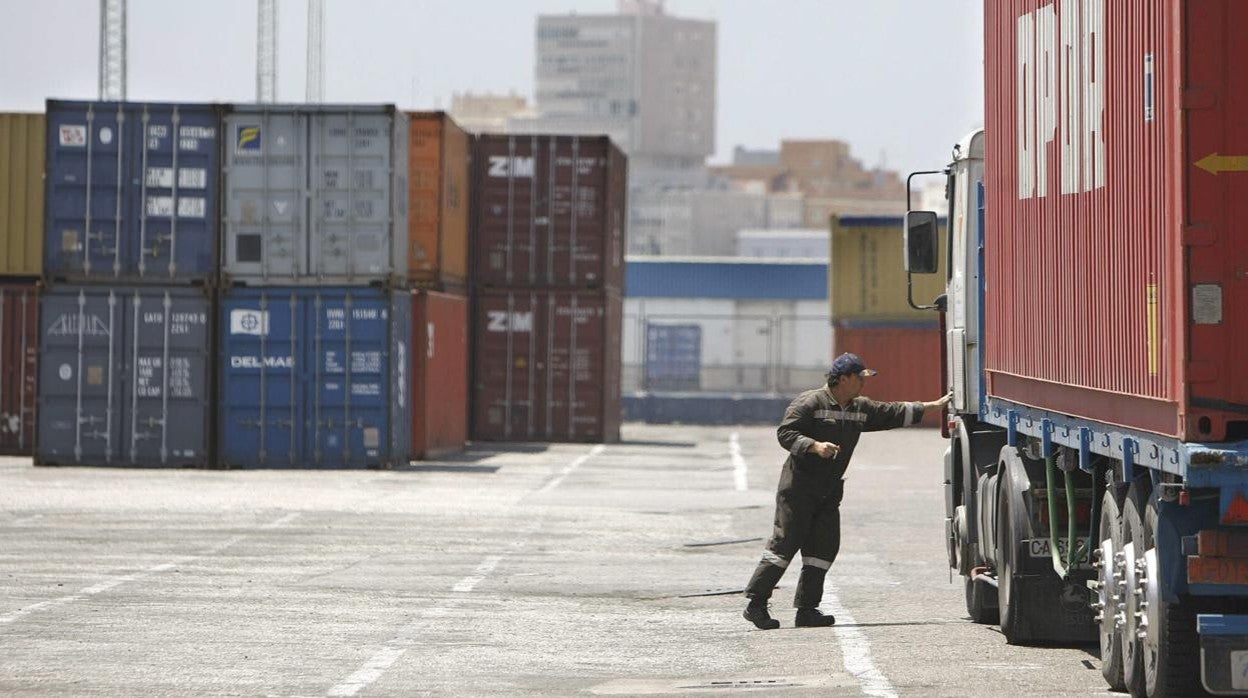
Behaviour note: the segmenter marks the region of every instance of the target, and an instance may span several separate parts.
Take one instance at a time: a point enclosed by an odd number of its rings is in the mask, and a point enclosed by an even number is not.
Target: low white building
[[[623,392],[702,392],[756,394],[791,394],[818,385],[831,359],[832,345],[826,261],[814,259],[754,259],[691,257],[629,257],[623,338]]]
[[[737,233],[737,255],[741,257],[796,259],[818,259],[827,262],[830,257],[830,233],[828,229],[798,228],[796,229],[743,229]]]

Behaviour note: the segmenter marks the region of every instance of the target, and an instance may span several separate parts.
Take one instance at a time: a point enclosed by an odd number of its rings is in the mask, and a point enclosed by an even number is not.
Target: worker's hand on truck
[[[952,392],[948,392],[942,397],[935,401],[923,403],[925,411],[936,409],[943,409],[948,404],[952,397]]]

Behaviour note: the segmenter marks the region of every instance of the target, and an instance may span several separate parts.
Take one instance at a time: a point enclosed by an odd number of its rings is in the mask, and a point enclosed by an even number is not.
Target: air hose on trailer
[[[1064,563],[1059,551],[1057,530],[1056,477],[1056,457],[1050,454],[1046,459],[1046,478],[1049,519],[1050,551],[1054,570],[1063,579],[1067,578],[1070,569],[1078,561],[1082,561],[1088,553],[1082,545],[1076,551],[1076,514],[1074,477],[1072,471],[1064,471],[1064,479],[1067,509],[1067,555]],[[1088,537],[1090,545],[1092,537]]]

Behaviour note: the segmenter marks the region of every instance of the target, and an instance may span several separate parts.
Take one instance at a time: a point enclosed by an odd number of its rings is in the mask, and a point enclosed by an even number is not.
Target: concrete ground
[[[622,445],[476,446],[466,455],[396,471],[165,471],[31,467],[29,459],[0,459],[0,695],[207,694],[275,695],[689,694],[755,691],[842,695],[1096,695],[1105,693],[1095,647],[1031,648],[1009,647],[995,627],[974,625],[966,618],[961,578],[950,580],[943,547],[942,438],[932,430],[914,429],[864,436],[851,469],[843,511],[844,541],[822,604],[840,620],[834,629],[794,629],[789,607],[797,570],[790,570],[772,603],[783,629],[759,632],[741,618],[743,587],[770,532],[775,484],[784,455],[769,427],[711,428],[627,425]]]

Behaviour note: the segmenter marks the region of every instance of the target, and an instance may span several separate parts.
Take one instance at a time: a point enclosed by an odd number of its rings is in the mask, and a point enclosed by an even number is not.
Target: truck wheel
[[[969,577],[965,577],[965,584],[966,606],[968,615],[973,622],[979,624],[995,624],[999,622],[997,591],[987,583],[974,581]]]
[[[1151,698],[1156,698],[1203,694],[1200,677],[1199,640],[1196,630],[1196,615],[1190,606],[1179,603],[1168,603],[1163,600],[1167,590],[1161,587],[1157,552],[1154,546],[1152,553],[1146,553],[1143,580],[1143,597],[1149,604],[1145,611],[1148,623],[1144,628],[1141,653],[1144,667],[1146,693]],[[1144,514],[1145,538],[1154,543],[1160,517],[1155,493],[1150,499]]]
[[[1014,503],[1009,476],[1003,474],[998,494],[998,534],[997,539],[999,613],[1001,630],[1010,645],[1024,644],[1032,640],[1032,635],[1026,614],[1027,601],[1019,582],[1017,558],[1021,537],[1020,513]]]
[[[1122,577],[1118,576],[1114,558],[1122,549],[1121,514],[1117,500],[1112,491],[1106,491],[1103,497],[1096,541],[1100,543],[1100,553],[1098,577],[1098,601],[1101,605],[1099,628],[1100,647],[1103,678],[1112,690],[1121,691],[1126,689],[1123,671],[1122,637],[1116,618],[1121,606],[1117,582]]]
[[[1136,570],[1142,566],[1145,551],[1153,545],[1148,539],[1143,523],[1143,515],[1147,505],[1150,488],[1142,478],[1137,478],[1129,488],[1122,515],[1122,540],[1124,553],[1131,546],[1131,556],[1121,556],[1114,561],[1119,567],[1119,579],[1123,580],[1125,585],[1121,594],[1122,610],[1125,621],[1120,630],[1124,679],[1127,688],[1133,696],[1146,696],[1146,685],[1142,652],[1142,644],[1137,636],[1138,626],[1135,615],[1140,608],[1136,594]]]

